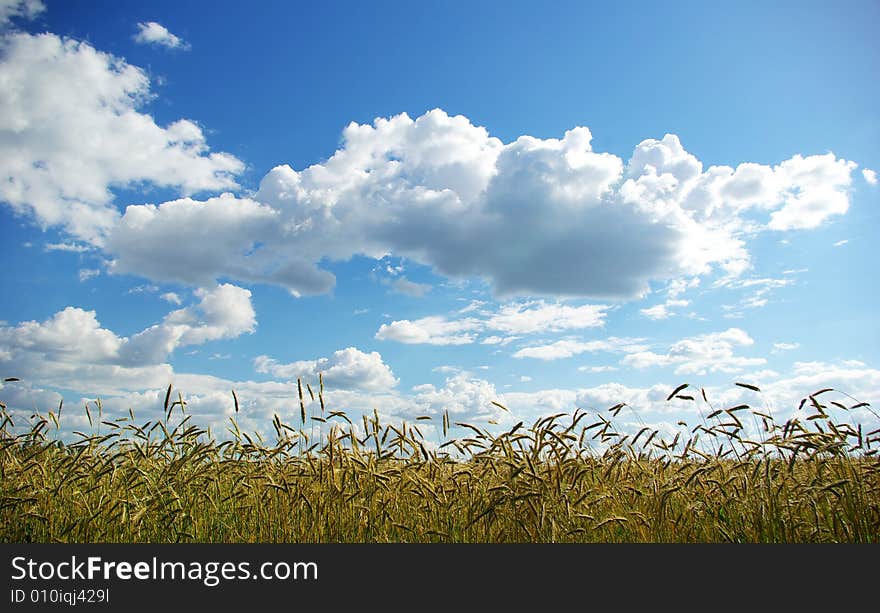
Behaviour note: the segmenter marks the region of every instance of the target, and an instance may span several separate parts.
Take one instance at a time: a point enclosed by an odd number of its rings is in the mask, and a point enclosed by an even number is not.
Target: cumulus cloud
[[[416,393],[412,399],[416,409],[427,414],[440,415],[446,410],[456,420],[467,420],[498,419],[506,417],[505,413],[492,403],[499,400],[503,404],[504,396],[497,393],[494,385],[485,380],[473,378],[464,373],[458,373],[447,379],[444,386],[439,388],[431,384],[417,386]]]
[[[13,18],[18,18],[33,19],[45,10],[45,6],[41,0],[0,0],[0,27],[6,26]]]
[[[172,304],[178,305],[182,304],[182,301],[178,294],[171,292],[165,292],[160,297],[161,299]]]
[[[849,207],[849,198],[847,190],[851,183],[851,172],[857,167],[856,163],[836,158],[832,153],[804,158],[797,155],[778,166],[776,172],[781,174],[789,189],[783,196],[783,207],[772,213],[768,228],[776,230],[806,229],[818,227],[831,216],[846,213]]]
[[[138,31],[133,38],[138,43],[164,47],[171,49],[189,49],[189,45],[180,38],[170,32],[167,28],[156,22],[151,21],[138,23]]]
[[[805,157],[798,155],[774,167],[751,163],[707,169],[673,134],[639,143],[628,163],[611,154],[592,151],[590,130],[576,126],[558,139],[523,136],[506,144],[462,116],[450,116],[437,108],[413,120],[406,114],[376,119],[372,125],[351,124],[343,131],[342,146],[326,161],[298,170],[282,164],[265,175],[253,199],[258,205],[241,207],[239,221],[254,230],[241,234],[236,224],[219,224],[217,239],[237,248],[208,266],[196,261],[203,278],[225,277],[279,284],[297,293],[327,292],[335,283],[332,274],[319,266],[322,260],[345,260],[357,254],[380,259],[389,254],[407,257],[451,278],[480,277],[488,281],[498,296],[539,295],[625,299],[646,295],[651,281],[693,280],[716,270],[733,279],[751,266],[746,241],[755,228],[786,230],[814,227],[849,207],[848,189],[854,164],[830,154]],[[155,232],[197,231],[198,214],[187,215],[185,209],[201,210],[204,202],[178,201],[179,216],[151,214]],[[168,272],[149,265],[143,253],[131,254],[126,241],[116,241],[108,248],[124,268],[157,278],[167,278]],[[221,217],[225,211],[208,205],[206,214]],[[126,214],[137,218],[138,209],[130,207]],[[246,246],[242,234],[256,238]]]
[[[284,364],[266,355],[257,356],[254,361],[255,371],[279,378],[290,380],[301,378],[309,380],[318,380],[319,374],[323,374],[325,385],[333,389],[342,390],[354,389],[373,391],[386,391],[396,386],[398,382],[391,369],[383,361],[381,355],[377,352],[365,353],[354,347],[350,347],[334,352],[331,357],[300,361]]]
[[[872,185],[876,185],[878,181],[876,172],[874,170],[866,168],[862,170],[862,175],[864,179],[868,184]]]
[[[166,316],[161,323],[148,328],[130,338],[121,352],[122,360],[128,363],[157,363],[163,360],[179,346],[202,344],[209,341],[235,338],[243,334],[254,332],[257,324],[249,290],[229,284],[222,284],[210,290],[198,289],[194,294],[201,300],[198,304],[173,311]]]
[[[58,226],[76,238],[100,246],[104,233],[117,222],[118,212],[113,205],[113,189],[144,182],[189,193],[236,188],[234,176],[243,170],[243,164],[230,154],[210,152],[200,126],[184,118],[162,128],[151,116],[137,110],[150,98],[149,79],[144,71],[87,44],[47,33],[38,35],[12,33],[0,39],[0,175],[0,200],[44,226]],[[155,245],[157,255],[167,245]]]
[[[252,200],[226,193],[203,201],[186,198],[155,205],[133,205],[127,207],[123,216],[107,235],[106,250],[114,255],[108,265],[109,272],[137,274],[157,280],[195,285],[211,284],[221,269],[229,276],[255,283],[277,281],[288,278],[304,293],[321,293],[332,287],[334,281],[332,275],[295,256],[265,248],[265,241],[280,240],[280,215],[276,210]],[[295,250],[295,246],[288,246],[287,251]]]
[[[102,327],[95,312],[69,306],[43,322],[27,321],[14,326],[0,326],[0,368],[22,378],[62,389],[78,389],[96,393],[124,390],[137,390],[156,385],[167,385],[172,375],[172,368],[164,362],[177,347],[202,344],[208,341],[234,337],[253,331],[256,324],[249,291],[232,285],[222,285],[210,290],[198,290],[195,295],[201,299],[199,303],[170,313],[161,322],[127,338]]]
[[[735,355],[736,348],[754,345],[754,341],[746,332],[738,328],[730,328],[722,332],[710,333],[687,338],[673,343],[666,354],[660,354],[650,351],[641,351],[630,353],[622,359],[621,364],[639,369],[654,367],[675,366],[674,374],[692,374],[703,375],[713,372],[721,372],[730,373],[739,372],[746,368],[766,364],[765,358],[751,358]]]

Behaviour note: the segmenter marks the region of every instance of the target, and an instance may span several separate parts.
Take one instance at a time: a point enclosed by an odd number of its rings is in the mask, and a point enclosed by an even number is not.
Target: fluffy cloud
[[[177,188],[187,193],[237,187],[233,177],[244,169],[241,161],[226,153],[210,153],[200,126],[184,118],[162,128],[152,117],[137,110],[150,96],[148,77],[144,71],[85,43],[47,34],[12,33],[0,39],[0,151],[0,201],[6,201],[16,212],[33,217],[42,226],[59,226],[75,237],[100,245],[104,233],[117,222],[118,213],[112,203],[112,189],[142,182]],[[165,246],[156,245],[157,254]]]
[[[725,331],[701,335],[684,339],[673,343],[666,354],[659,354],[649,351],[641,351],[630,353],[624,357],[621,364],[639,369],[660,366],[675,366],[675,374],[692,374],[703,375],[713,372],[724,372],[728,373],[739,372],[746,368],[765,364],[766,360],[762,358],[751,358],[735,355],[735,348],[754,344],[753,339],[745,332],[738,328],[730,328]]]
[[[173,49],[188,49],[189,45],[180,38],[170,32],[167,28],[156,22],[138,22],[138,31],[134,37],[135,41],[142,44],[148,44]]]
[[[481,327],[480,321],[470,318],[451,321],[439,316],[430,316],[413,321],[407,320],[396,320],[389,324],[382,324],[374,337],[379,340],[391,340],[406,344],[459,345],[473,343],[475,338],[473,333]]]
[[[12,18],[23,17],[21,18],[32,19],[45,10],[45,6],[41,0],[0,0],[0,27],[7,25]]]
[[[0,368],[21,378],[61,389],[76,389],[101,394],[166,385],[172,379],[172,368],[163,362],[179,346],[203,344],[207,341],[234,337],[253,331],[256,322],[249,291],[232,285],[222,285],[210,290],[198,290],[199,303],[170,313],[158,324],[128,338],[121,337],[100,325],[95,312],[69,306],[43,322],[29,321],[13,326],[0,327]]]
[[[846,190],[851,183],[851,172],[857,167],[856,163],[836,158],[832,153],[804,158],[798,155],[778,166],[776,171],[782,175],[789,188],[783,196],[784,204],[782,208],[772,213],[768,228],[775,230],[806,229],[818,227],[829,217],[845,213],[849,207],[849,197]]]
[[[876,185],[878,181],[876,172],[874,170],[865,168],[862,172],[863,177],[866,182],[871,185]]]
[[[590,130],[578,126],[559,139],[523,136],[506,145],[466,119],[435,109],[413,120],[406,113],[365,125],[351,123],[343,132],[342,146],[326,161],[298,171],[284,164],[267,173],[253,198],[259,205],[241,207],[239,222],[254,230],[241,234],[237,224],[218,224],[216,239],[236,247],[209,266],[196,262],[202,278],[222,276],[278,284],[298,293],[324,292],[334,285],[331,273],[318,267],[321,260],[344,260],[358,254],[379,259],[390,253],[425,264],[448,277],[481,277],[490,282],[497,295],[547,295],[628,299],[646,294],[651,281],[695,279],[716,269],[733,278],[748,268],[747,231],[761,226],[777,230],[815,227],[848,207],[850,175],[855,165],[832,155],[796,156],[774,167],[748,163],[736,167],[704,167],[673,135],[640,142],[627,164],[612,154],[592,151]],[[131,254],[127,242],[119,240],[108,248],[125,269],[155,278],[167,278],[169,272],[156,270],[146,253]],[[182,209],[199,209],[202,203],[178,200],[179,216],[151,214],[155,233],[196,230],[198,214],[186,215]],[[207,205],[206,215],[221,217],[225,211]],[[138,216],[137,207],[130,207],[125,215]],[[255,239],[246,245],[243,234]]]
[[[455,420],[463,420],[502,419],[507,415],[492,402],[503,402],[505,397],[497,393],[494,385],[485,380],[471,378],[465,373],[459,373],[447,379],[443,388],[438,388],[430,384],[415,387],[416,393],[412,400],[416,410],[428,414],[439,415],[448,410],[451,417]]]
[[[200,300],[199,304],[173,311],[166,316],[161,323],[150,327],[131,337],[121,351],[120,356],[124,362],[137,364],[161,362],[179,346],[202,344],[209,341],[235,338],[246,333],[252,333],[256,327],[256,315],[252,305],[250,291],[230,284],[222,284],[211,290],[199,289],[194,293]]]
[[[353,346],[336,352],[329,358],[320,358],[316,360],[299,361],[283,364],[268,356],[262,355],[255,358],[254,365],[257,372],[269,374],[274,377],[291,380],[301,378],[308,380],[317,380],[322,373],[326,387],[336,390],[354,389],[372,391],[386,391],[396,386],[398,382],[391,369],[383,361],[379,352],[364,353]]]
[[[138,274],[158,280],[196,285],[212,284],[219,270],[236,278],[258,283],[291,279],[305,293],[320,293],[332,287],[333,276],[294,256],[295,245],[276,253],[262,245],[280,240],[280,216],[278,211],[250,199],[241,199],[227,193],[201,202],[188,198],[167,202],[160,205],[133,205],[127,207],[124,214],[106,238],[106,250],[115,255],[108,265],[110,272]]]

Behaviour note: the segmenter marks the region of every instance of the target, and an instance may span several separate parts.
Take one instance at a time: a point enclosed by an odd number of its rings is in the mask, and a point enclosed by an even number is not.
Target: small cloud
[[[79,253],[87,252],[93,250],[93,247],[83,244],[67,242],[60,243],[49,243],[44,246],[44,250],[48,252],[57,251]]]
[[[582,366],[578,368],[578,371],[585,372],[596,373],[609,372],[618,370],[618,368],[613,366]]]
[[[847,244],[849,242],[848,239],[844,239],[836,242],[832,245],[835,247],[840,247]]]
[[[46,7],[41,0],[0,0],[0,27],[6,24],[13,18],[18,18],[33,19],[39,14],[45,11]]]
[[[800,344],[795,342],[791,343],[781,342],[779,343],[774,343],[772,353],[778,353],[798,349],[800,346]]]
[[[231,354],[227,354],[213,353],[209,358],[209,360],[226,360],[231,358]]]
[[[369,312],[369,308],[365,308],[361,309],[355,309],[353,312],[354,315],[360,315],[365,314]]]
[[[497,336],[490,336],[485,338],[481,342],[481,344],[488,345],[499,345],[504,346],[521,337],[517,336],[509,336],[505,337]]]
[[[673,316],[673,312],[670,311],[671,308],[681,307],[685,307],[689,306],[690,300],[670,299],[664,303],[655,305],[651,307],[639,310],[641,314],[646,317],[653,320],[659,320],[666,319]]]
[[[152,293],[157,292],[159,288],[157,286],[150,284],[142,285],[136,286],[128,290],[125,294],[148,293]]]
[[[168,292],[161,295],[160,298],[172,304],[179,305],[183,302],[179,296],[179,295],[173,292]]]
[[[80,269],[78,275],[79,273],[79,281],[84,282],[91,278],[96,277],[101,273],[100,269]]]
[[[190,45],[177,36],[171,33],[167,28],[156,22],[138,22],[138,31],[134,38],[135,42],[145,44],[160,46],[170,49],[177,49],[188,50]]]
[[[461,371],[461,369],[457,367],[449,365],[443,365],[432,368],[432,372],[435,372],[443,374],[450,374],[457,373]]]
[[[865,168],[862,172],[863,177],[866,182],[871,185],[876,185],[878,181],[877,177],[877,173],[873,170]]]
[[[428,284],[424,284],[413,282],[404,277],[400,277],[391,284],[394,292],[414,297],[421,297],[431,290],[432,286]]]
[[[526,383],[532,381],[532,377],[523,375],[522,377],[521,375],[519,379],[521,383],[522,382]]]

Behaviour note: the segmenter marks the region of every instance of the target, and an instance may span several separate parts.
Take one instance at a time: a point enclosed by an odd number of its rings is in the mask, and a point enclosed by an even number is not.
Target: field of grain
[[[134,415],[105,421],[98,405],[87,408],[89,421],[103,426],[104,435],[80,433],[75,441],[63,443],[52,432],[58,428],[58,412],[34,416],[25,432],[2,407],[0,434],[0,542],[880,542],[880,435],[846,419],[852,409],[871,407],[823,400],[831,390],[820,390],[804,399],[795,417],[779,424],[769,413],[745,405],[715,409],[671,439],[648,427],[627,435],[616,430],[615,421],[625,404],[590,413],[578,409],[493,433],[478,425],[450,423],[450,415],[420,416],[411,423],[382,423],[377,415],[359,417],[356,426],[346,414],[328,408],[319,389],[320,413],[307,416],[299,385],[300,424],[290,425],[275,417],[273,442],[241,431],[232,417],[230,440],[218,441],[190,421],[183,396],[166,393],[162,419],[139,423]],[[696,401],[704,392],[679,385],[668,397]],[[422,434],[424,424],[434,422],[443,439],[429,444]],[[230,399],[238,412],[239,400],[233,391]]]

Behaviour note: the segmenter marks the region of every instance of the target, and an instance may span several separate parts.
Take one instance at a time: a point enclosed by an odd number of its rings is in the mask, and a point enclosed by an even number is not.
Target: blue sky
[[[720,9],[710,3],[552,3],[552,8],[517,2],[350,3],[234,2],[185,2],[115,3],[0,0],[0,223],[5,241],[0,347],[1,376],[22,379],[0,388],[0,399],[21,415],[100,398],[108,412],[156,415],[169,382],[185,394],[194,417],[219,428],[231,414],[233,387],[246,408],[239,422],[266,431],[273,413],[295,415],[294,382],[325,376],[330,403],[354,412],[376,408],[392,420],[450,411],[463,421],[516,421],[575,407],[599,410],[627,401],[644,420],[673,429],[676,421],[699,419],[694,404],[664,399],[679,382],[706,388],[717,404],[745,401],[791,416],[803,395],[830,386],[872,403],[880,391],[874,240],[878,233],[879,51],[871,29],[880,16],[877,3],[738,2]],[[733,386],[738,380],[761,385],[761,395]],[[70,414],[66,427],[81,427],[82,417]]]

